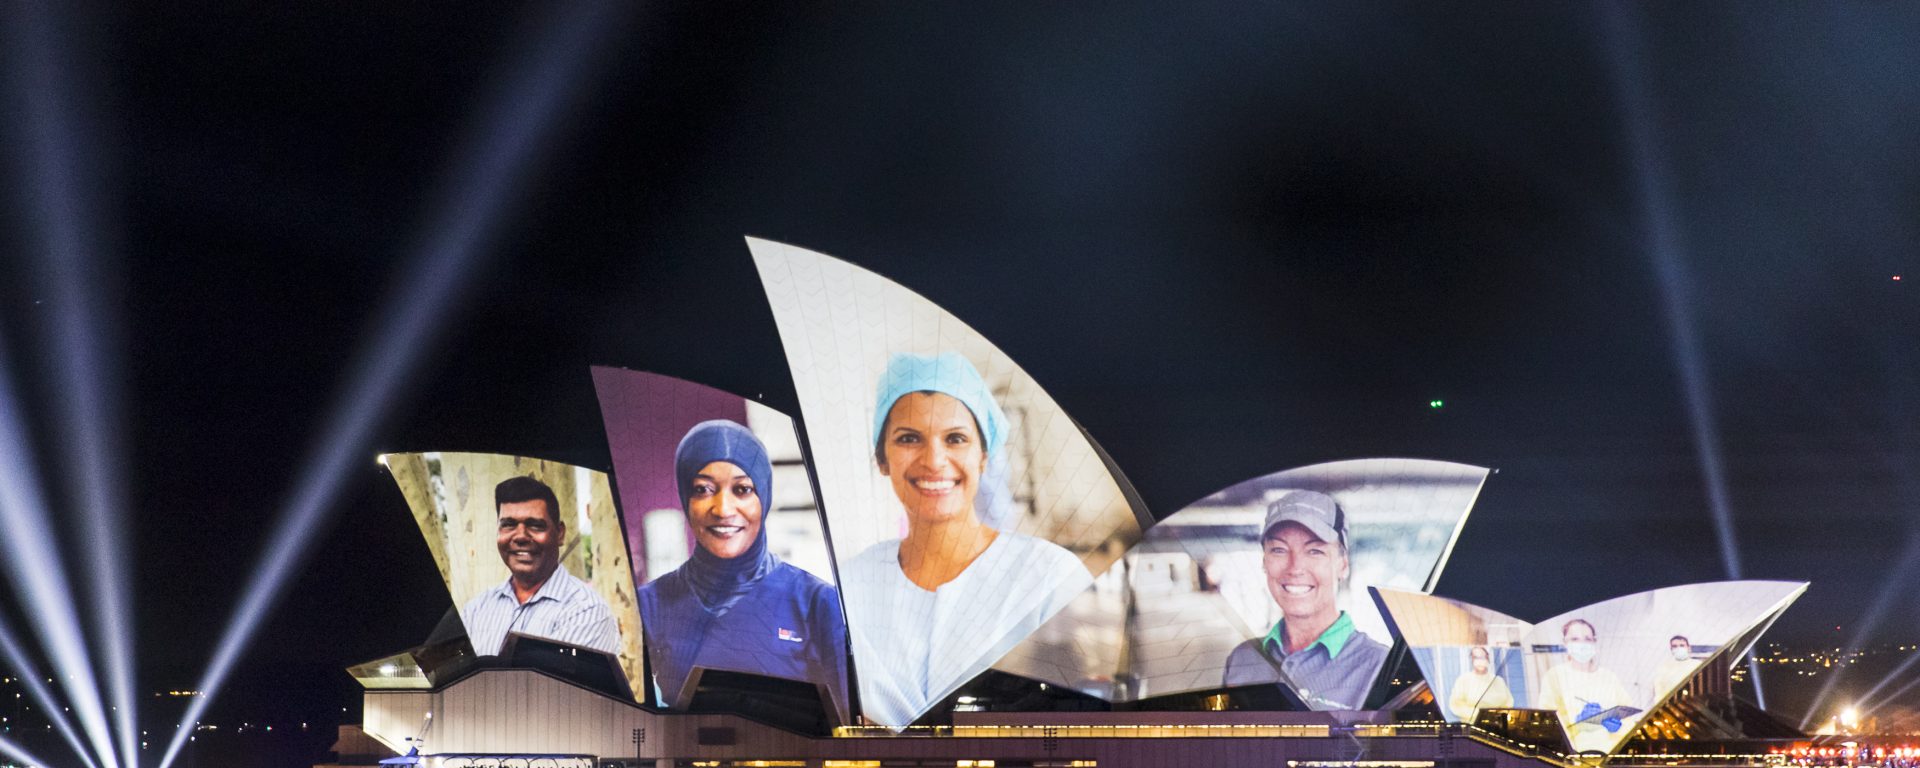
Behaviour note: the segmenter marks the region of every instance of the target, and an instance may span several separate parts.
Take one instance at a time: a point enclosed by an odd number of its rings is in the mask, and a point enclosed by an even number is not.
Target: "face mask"
[[[1685,647],[1679,647],[1677,646],[1672,648],[1672,655],[1675,660],[1680,661],[1685,661],[1689,659],[1690,655],[1690,649]]]
[[[1592,660],[1597,655],[1597,648],[1595,644],[1590,642],[1568,642],[1566,646],[1567,653],[1574,661],[1584,663]]]

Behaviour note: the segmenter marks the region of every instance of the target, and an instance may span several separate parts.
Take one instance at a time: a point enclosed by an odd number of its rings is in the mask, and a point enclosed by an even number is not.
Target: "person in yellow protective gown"
[[[1665,697],[1689,681],[1699,667],[1699,660],[1694,658],[1691,641],[1686,636],[1676,635],[1669,640],[1670,658],[1664,660],[1656,670],[1652,685],[1651,694],[1656,700]]]
[[[1574,752],[1609,752],[1630,733],[1638,713],[1593,718],[1617,706],[1632,704],[1616,674],[1597,665],[1597,633],[1592,624],[1582,619],[1574,619],[1563,625],[1563,639],[1567,660],[1549,669],[1543,676],[1540,701],[1535,706],[1556,711]]]
[[[1486,708],[1509,708],[1513,706],[1513,698],[1510,688],[1504,679],[1493,673],[1489,649],[1483,646],[1473,646],[1469,652],[1471,667],[1455,679],[1448,700],[1448,710],[1462,722],[1471,723],[1475,721],[1478,710]]]

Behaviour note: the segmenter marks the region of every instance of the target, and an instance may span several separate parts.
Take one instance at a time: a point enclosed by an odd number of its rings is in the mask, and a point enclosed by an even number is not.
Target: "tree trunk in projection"
[[[598,544],[587,549],[589,566],[595,588],[607,601],[613,613],[622,642],[619,661],[627,678],[632,681],[643,681],[643,659],[635,643],[626,640],[640,638],[640,621],[628,547],[625,543],[617,509],[614,503],[608,477],[605,473],[592,472],[588,496],[587,513],[593,537]]]
[[[448,522],[445,499],[437,498],[430,478],[432,471],[422,454],[395,454],[387,457],[387,467],[401,491],[424,537],[443,580],[451,581],[448,549]]]

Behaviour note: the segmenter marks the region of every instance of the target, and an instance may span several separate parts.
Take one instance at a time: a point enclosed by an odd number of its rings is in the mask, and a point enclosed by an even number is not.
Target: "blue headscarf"
[[[681,569],[703,607],[716,615],[724,612],[778,565],[778,559],[768,551],[766,537],[767,519],[772,510],[771,466],[764,445],[745,427],[729,420],[717,419],[703,422],[692,428],[679,443],[675,457],[675,473],[682,512],[687,513],[695,476],[708,464],[721,460],[738,467],[750,478],[761,504],[760,529],[748,550],[732,559],[717,557],[696,543],[690,559]]]
[[[955,352],[944,352],[937,355],[896,354],[890,360],[879,381],[873,432],[874,446],[879,447],[889,411],[900,398],[914,392],[937,392],[954,398],[967,407],[976,421],[987,454],[987,467],[976,491],[975,514],[988,525],[999,529],[1013,505],[1005,484],[1007,469],[1005,446],[1007,438],[1007,417],[976,368],[963,356]]]

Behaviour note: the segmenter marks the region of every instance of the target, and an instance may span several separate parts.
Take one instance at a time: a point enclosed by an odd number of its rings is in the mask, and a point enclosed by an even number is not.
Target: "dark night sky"
[[[485,450],[609,466],[587,366],[610,364],[691,378],[796,410],[777,335],[741,235],[765,236],[832,254],[891,277],[944,306],[1005,349],[1102,443],[1160,516],[1232,482],[1305,463],[1377,455],[1430,457],[1496,466],[1438,591],[1527,618],[1642,589],[1724,577],[1642,212],[1628,121],[1646,119],[1688,278],[1680,301],[1697,326],[1746,576],[1814,581],[1772,639],[1844,639],[1880,589],[1920,579],[1903,558],[1920,535],[1920,224],[1920,9],[1903,4],[1624,6],[1632,40],[1608,32],[1601,7],[1548,4],[819,5],[633,3],[602,25],[556,122],[494,213],[458,292],[342,490],[304,568],[264,625],[248,661],[347,665],[417,644],[450,603],[398,492],[371,459],[386,450]],[[405,294],[411,261],[501,89],[562,6],[365,2],[190,11],[168,3],[72,12],[58,29],[64,90],[90,174],[84,187],[123,418],[142,664],[150,679],[186,683],[199,668],[386,307]],[[23,143],[9,139],[1,192],[10,370],[41,430],[51,430],[41,333],[55,309],[28,278],[36,239]],[[1876,638],[1920,639],[1920,595],[1897,588]],[[1624,50],[1648,109],[1629,111],[1612,62]]]

